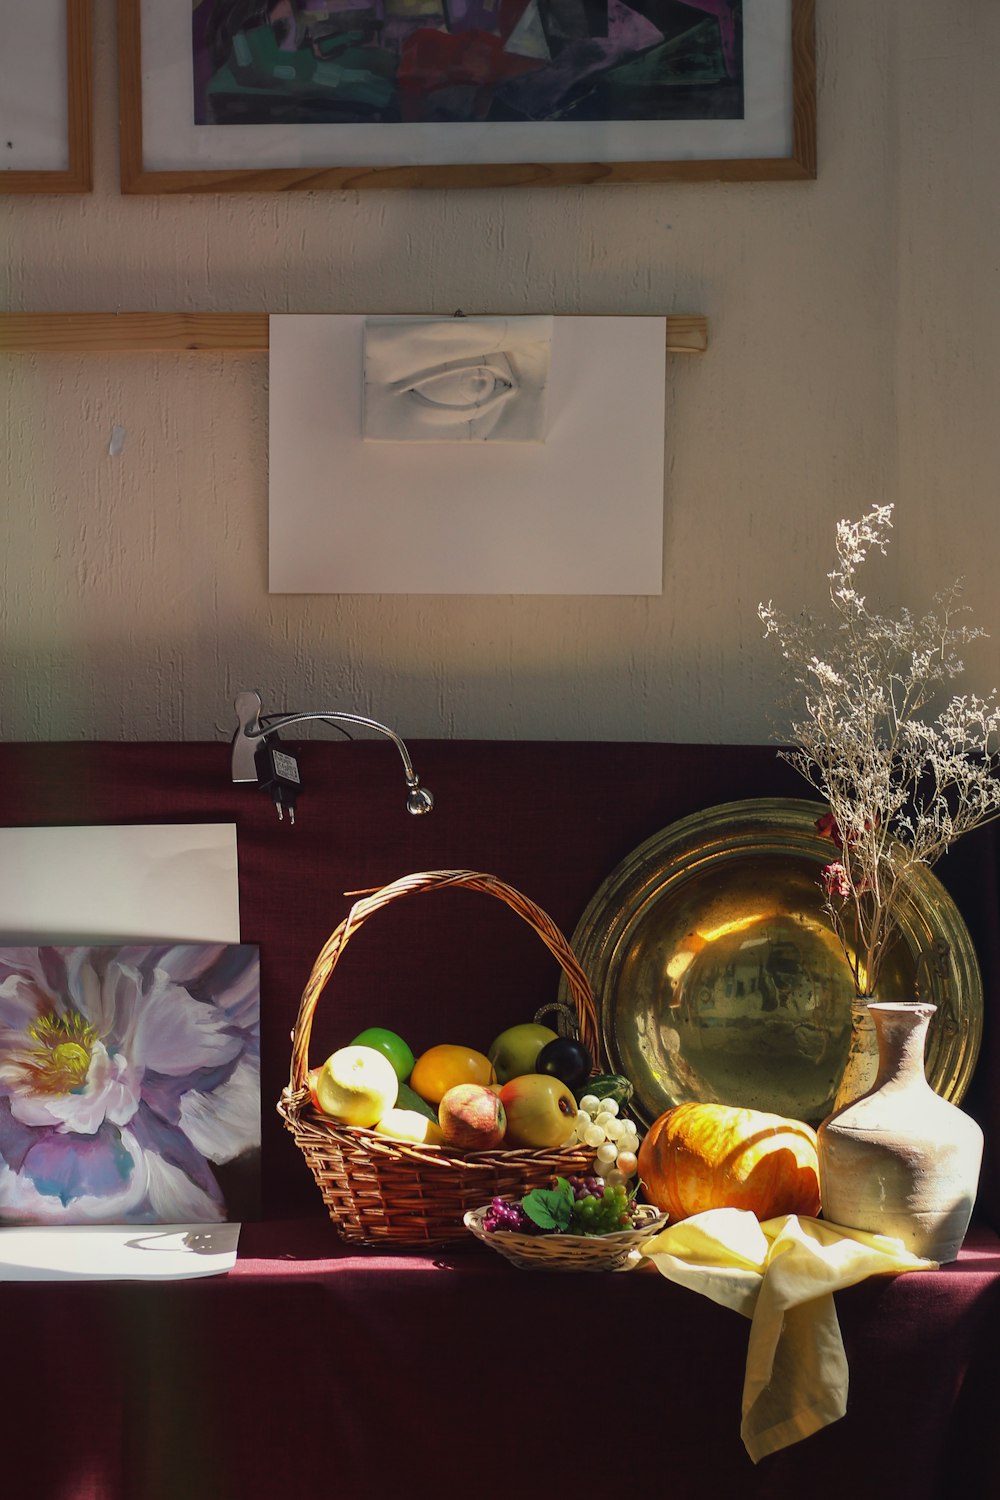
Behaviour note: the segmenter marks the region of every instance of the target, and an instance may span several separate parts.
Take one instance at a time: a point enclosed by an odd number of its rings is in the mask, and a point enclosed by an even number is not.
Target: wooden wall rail
[[[244,354],[266,352],[269,346],[268,313],[156,313],[128,312],[120,313],[0,313],[0,353],[217,352]],[[667,315],[666,349],[668,353],[703,353],[708,347],[708,319],[700,315]]]

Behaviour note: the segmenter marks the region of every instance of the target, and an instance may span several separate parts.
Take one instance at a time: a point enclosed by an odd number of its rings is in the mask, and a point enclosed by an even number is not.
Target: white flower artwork
[[[164,944],[155,946],[0,948],[0,1223],[62,1225],[216,1222],[244,1217],[257,1208],[261,1132],[259,1064],[259,956],[251,945]]]
[[[552,317],[456,317],[445,320],[368,320],[365,326],[363,429],[365,440],[407,442],[544,442],[553,327]]]

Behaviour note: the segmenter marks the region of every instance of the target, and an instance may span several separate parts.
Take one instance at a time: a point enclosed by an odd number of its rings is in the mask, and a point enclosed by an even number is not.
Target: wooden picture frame
[[[815,0],[754,0],[754,56],[763,55],[775,34],[781,33],[780,55],[757,70],[767,78],[753,85],[752,111],[734,121],[640,121],[633,131],[656,130],[657,136],[647,134],[644,160],[539,160],[563,147],[565,125],[544,120],[506,124],[276,124],[194,125],[193,55],[190,22],[184,34],[183,8],[173,0],[118,0],[122,192],[155,194],[379,188],[465,187],[683,181],[783,181],[816,177]],[[384,133],[369,149],[377,157],[393,149],[386,131],[405,131],[408,144],[437,132],[424,160],[412,160],[425,147],[409,145],[407,163],[361,158],[354,143]],[[669,159],[648,159],[649,145],[679,123],[687,131],[687,147]],[[727,125],[731,136],[745,131],[748,151],[692,152],[691,139],[720,140],[719,125]],[[575,152],[605,138],[618,120],[584,124]],[[772,154],[753,153],[758,133],[777,132],[780,115],[780,140]],[[493,159],[513,138],[533,143],[513,161]],[[143,62],[144,29],[156,39],[148,44],[164,61],[158,70]],[[474,137],[473,160],[441,160],[441,152],[458,151]],[[693,11],[713,15],[719,0],[681,0]],[[336,145],[329,149],[330,133],[336,133]]]
[[[88,193],[93,188],[92,169],[92,0],[65,0],[67,166],[57,168],[12,168],[0,171],[0,194],[55,194]],[[12,141],[0,142],[0,148],[13,149]]]

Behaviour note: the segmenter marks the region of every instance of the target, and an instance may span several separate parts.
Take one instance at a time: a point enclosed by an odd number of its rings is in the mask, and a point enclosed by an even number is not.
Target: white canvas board
[[[7,943],[122,943],[143,939],[174,939],[187,942],[240,942],[236,832],[234,824],[205,824],[0,828],[0,939]]]
[[[69,1227],[52,1229],[10,1227],[0,1232],[0,1281],[117,1280],[185,1279],[226,1273],[235,1265],[240,1227],[238,1223],[174,1225]]]
[[[141,0],[143,149],[144,165],[151,171],[282,166],[392,166],[409,164],[640,161],[774,157],[788,156],[792,145],[791,52],[791,0],[756,0],[744,9],[745,110],[742,120],[485,122],[264,125],[197,126],[193,122],[191,7],[157,0]]]
[[[365,442],[362,415],[365,316],[283,315],[270,317],[269,435],[270,591],[278,593],[522,594],[644,595],[661,593],[666,319],[636,317],[558,317],[554,322],[545,442],[536,444],[422,444]]]
[[[31,0],[31,4],[16,4],[11,0],[3,8],[0,54],[0,170],[33,171],[66,171],[69,166],[69,138],[67,84],[66,0]]]

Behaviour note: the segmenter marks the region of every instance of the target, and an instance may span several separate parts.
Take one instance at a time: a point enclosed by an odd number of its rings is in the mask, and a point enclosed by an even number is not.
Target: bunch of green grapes
[[[631,1196],[625,1186],[620,1184],[608,1185],[595,1178],[586,1178],[577,1186],[577,1179],[570,1179],[576,1195],[568,1228],[571,1233],[591,1235],[599,1235],[631,1228]]]
[[[595,1169],[598,1175],[614,1185],[619,1185],[634,1176],[637,1170],[638,1128],[632,1120],[620,1114],[619,1105],[614,1098],[601,1099],[589,1093],[580,1098],[575,1125],[575,1140],[595,1149]]]

